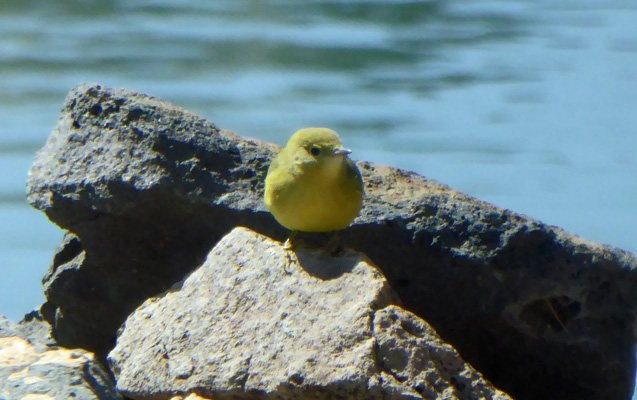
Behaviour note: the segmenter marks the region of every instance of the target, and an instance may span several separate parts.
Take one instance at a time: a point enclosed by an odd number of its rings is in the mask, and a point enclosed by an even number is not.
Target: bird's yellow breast
[[[363,191],[360,173],[354,164],[344,156],[333,156],[320,163],[313,163],[284,150],[273,162],[266,177],[265,202],[268,209],[280,224],[289,229],[308,232],[328,232],[344,229],[355,219],[361,208]]]

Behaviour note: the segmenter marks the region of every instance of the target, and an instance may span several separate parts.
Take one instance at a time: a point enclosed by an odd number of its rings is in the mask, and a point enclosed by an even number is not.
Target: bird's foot
[[[297,235],[298,231],[292,231],[291,235],[288,238],[285,242],[283,246],[283,249],[286,250],[293,250],[293,242],[295,238]]]

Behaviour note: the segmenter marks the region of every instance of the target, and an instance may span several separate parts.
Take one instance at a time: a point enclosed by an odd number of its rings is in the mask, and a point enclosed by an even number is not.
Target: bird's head
[[[293,150],[297,158],[309,166],[321,167],[326,174],[336,173],[345,160],[346,156],[351,153],[351,150],[344,148],[338,134],[334,131],[328,128],[305,128],[296,132],[287,143],[286,148]]]

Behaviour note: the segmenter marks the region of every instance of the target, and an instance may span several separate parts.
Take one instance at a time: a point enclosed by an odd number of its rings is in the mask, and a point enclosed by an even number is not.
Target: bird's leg
[[[283,249],[286,250],[293,250],[293,241],[295,238],[298,232],[299,231],[293,230],[291,234],[286,241],[283,246]]]
[[[293,259],[292,257],[294,252],[293,245],[293,241],[296,236],[298,231],[294,230],[283,245],[283,249],[286,251],[286,255],[287,261],[285,268],[284,266],[284,271],[288,274],[290,274],[290,271],[288,267],[292,264],[293,264]]]
[[[335,257],[340,255],[343,251],[342,245],[338,231],[332,232],[328,241],[324,249],[325,253]]]

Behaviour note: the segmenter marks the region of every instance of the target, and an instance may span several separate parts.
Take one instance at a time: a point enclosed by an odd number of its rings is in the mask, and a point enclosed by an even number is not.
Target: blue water
[[[637,4],[634,0],[470,1],[276,1],[264,2],[241,0],[206,2],[157,0],[91,3],[78,1],[4,0],[0,8],[0,293],[0,313],[15,320],[44,301],[40,281],[63,234],[40,213],[28,207],[24,198],[27,172],[35,154],[54,127],[67,92],[82,80],[137,90],[174,102],[242,135],[282,143],[299,127],[320,125],[337,129],[356,158],[410,169],[499,206],[521,212],[589,239],[637,252],[637,157]]]

